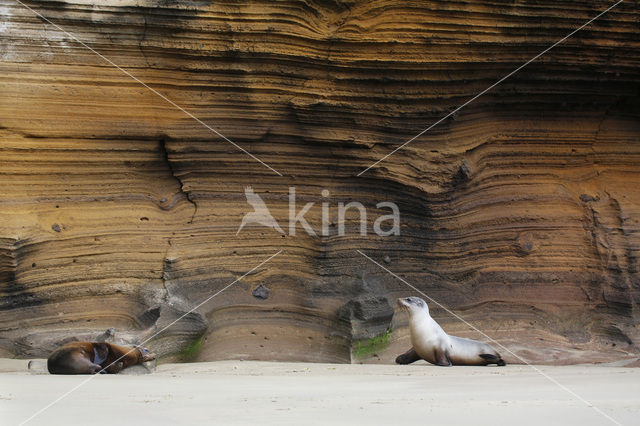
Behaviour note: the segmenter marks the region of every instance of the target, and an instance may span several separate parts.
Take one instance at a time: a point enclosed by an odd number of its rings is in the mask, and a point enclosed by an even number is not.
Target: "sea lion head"
[[[152,361],[156,359],[156,354],[149,351],[147,348],[143,347],[139,347],[137,348],[140,353],[141,362],[145,362]]]
[[[398,298],[398,305],[402,308],[406,310],[412,315],[421,313],[425,313],[429,316],[429,310],[427,305],[425,301],[418,297],[409,297],[405,298]]]

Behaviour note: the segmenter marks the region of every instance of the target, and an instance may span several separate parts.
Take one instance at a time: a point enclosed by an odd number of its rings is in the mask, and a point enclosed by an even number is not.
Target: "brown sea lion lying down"
[[[73,342],[64,345],[55,351],[48,357],[47,365],[50,374],[95,374],[100,372],[115,374],[127,367],[156,359],[156,355],[141,347],[132,348],[104,342]]]

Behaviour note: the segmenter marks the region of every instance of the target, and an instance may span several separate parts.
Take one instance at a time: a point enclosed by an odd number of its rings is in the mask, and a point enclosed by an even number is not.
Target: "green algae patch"
[[[180,358],[184,361],[193,361],[199,352],[203,342],[204,338],[205,337],[201,337],[193,341],[187,345],[185,347],[179,354]]]
[[[362,340],[357,341],[355,346],[354,353],[355,358],[362,358],[372,356],[372,355],[385,349],[389,344],[392,331],[389,327],[386,331],[381,334],[368,339]]]

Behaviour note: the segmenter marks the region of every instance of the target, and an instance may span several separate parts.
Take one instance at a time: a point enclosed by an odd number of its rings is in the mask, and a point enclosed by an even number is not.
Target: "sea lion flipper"
[[[448,367],[453,365],[450,359],[448,351],[443,351],[437,348],[434,351],[435,360],[435,364],[439,366],[446,366]]]
[[[506,364],[502,358],[498,355],[490,354],[480,354],[478,355],[488,363],[486,364],[491,364],[495,363],[499,366],[505,366]]]
[[[421,358],[415,351],[413,347],[406,352],[398,356],[395,361],[398,364],[404,365],[412,363],[417,361],[421,359]]]
[[[95,364],[102,365],[107,358],[109,354],[109,344],[102,342],[93,343],[93,363]]]
[[[96,342],[101,343],[105,342],[106,341],[112,337],[115,333],[115,328],[111,327],[104,332],[96,338]]]

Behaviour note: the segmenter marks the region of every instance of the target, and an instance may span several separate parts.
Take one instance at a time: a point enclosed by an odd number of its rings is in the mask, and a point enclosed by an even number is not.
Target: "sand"
[[[89,425],[230,424],[366,424],[471,425],[605,425],[616,424],[528,366],[441,368],[424,364],[407,366],[385,365],[347,365],[237,361],[159,365],[152,373],[90,376],[54,376],[26,371],[26,361],[0,360],[0,425],[18,424],[78,384],[91,379],[75,391],[26,424],[33,425]],[[635,425],[640,417],[640,369],[596,366],[540,366],[539,369],[593,404],[620,424]]]

